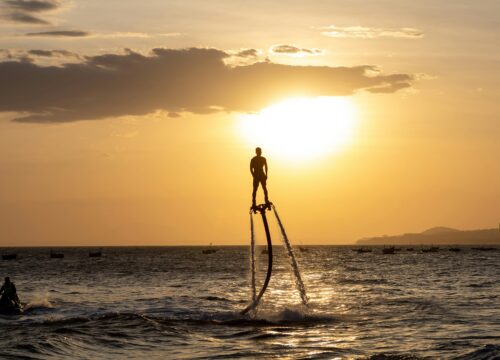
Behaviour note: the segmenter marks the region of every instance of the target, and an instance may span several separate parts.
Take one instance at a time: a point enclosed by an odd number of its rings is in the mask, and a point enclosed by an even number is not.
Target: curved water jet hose
[[[269,283],[272,274],[273,254],[272,244],[271,237],[265,211],[270,210],[271,204],[263,204],[253,207],[254,214],[258,211],[260,212],[263,222],[266,235],[267,244],[268,252],[268,265],[266,277],[263,285],[257,296],[253,300],[241,313],[243,315],[251,310],[256,308],[266,289]],[[254,281],[255,279],[254,274],[252,274],[252,287],[255,283]],[[252,232],[252,240],[253,238],[253,219],[251,220]],[[253,249],[250,251],[254,251]],[[254,261],[254,259],[251,260]]]

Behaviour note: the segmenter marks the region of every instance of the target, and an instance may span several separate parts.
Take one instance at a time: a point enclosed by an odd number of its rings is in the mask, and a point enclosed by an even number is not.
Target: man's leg
[[[262,187],[264,192],[265,200],[266,205],[268,203],[269,203],[267,187],[266,185],[267,179],[265,178],[261,180]]]
[[[252,206],[255,206],[256,204],[256,193],[258,188],[259,182],[257,178],[254,178],[253,180],[253,184],[252,201]]]

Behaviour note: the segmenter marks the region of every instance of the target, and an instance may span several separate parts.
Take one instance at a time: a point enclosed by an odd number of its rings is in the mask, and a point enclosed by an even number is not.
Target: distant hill
[[[420,233],[410,233],[399,235],[373,237],[360,239],[355,243],[362,245],[439,245],[449,245],[453,244],[460,245],[500,245],[500,232],[499,228],[493,229],[467,230],[463,231],[451,228],[443,227],[434,227]]]
[[[431,228],[422,232],[421,234],[428,235],[433,235],[447,233],[461,231],[456,229],[445,227],[434,227],[432,228]]]

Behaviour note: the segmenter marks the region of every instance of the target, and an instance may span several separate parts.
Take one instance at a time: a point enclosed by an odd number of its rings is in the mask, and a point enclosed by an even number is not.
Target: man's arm
[[[265,175],[267,179],[268,173],[268,168],[267,161],[268,160],[264,159],[264,163]]]
[[[250,171],[253,177],[254,173],[253,159],[250,161]]]

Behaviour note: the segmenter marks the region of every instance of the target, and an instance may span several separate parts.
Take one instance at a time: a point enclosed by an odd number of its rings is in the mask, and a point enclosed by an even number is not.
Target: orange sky
[[[292,148],[263,148],[270,167],[269,190],[294,244],[346,244],[367,236],[421,231],[437,225],[467,229],[496,227],[500,218],[500,122],[498,108],[500,61],[498,2],[435,1],[351,1],[294,3],[257,1],[250,9],[245,2],[232,1],[167,3],[163,2],[113,1],[60,2],[45,0],[47,10],[37,11],[25,6],[2,6],[0,51],[0,246],[121,245],[246,244],[248,240],[248,210],[251,199],[251,179],[248,164],[257,145],[242,134],[239,125],[245,113],[260,114],[267,107],[295,96],[326,97],[345,96],[356,108],[355,125],[344,144],[300,162],[285,156]],[[322,115],[305,108],[303,127],[319,126],[313,121]],[[15,21],[14,12],[22,12],[36,18],[30,23]],[[298,139],[297,147],[307,152],[312,140]],[[274,135],[281,141],[287,136],[286,131]]]

